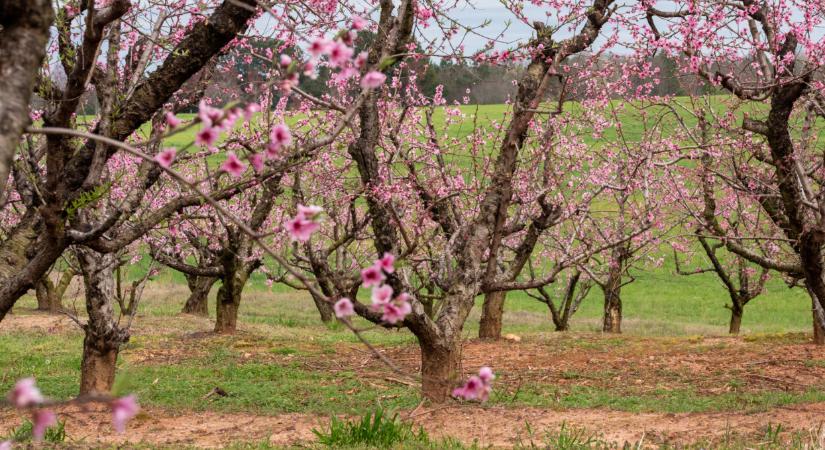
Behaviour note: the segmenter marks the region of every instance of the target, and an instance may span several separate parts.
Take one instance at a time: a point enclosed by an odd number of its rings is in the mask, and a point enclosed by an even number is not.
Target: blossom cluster
[[[486,401],[492,388],[492,381],[496,378],[491,368],[485,366],[480,368],[478,375],[473,375],[460,387],[454,389],[452,393],[453,397],[460,398],[466,400],[473,400]]]
[[[290,235],[292,239],[302,242],[308,241],[312,234],[317,231],[320,225],[317,221],[318,215],[324,210],[317,206],[305,206],[300,204],[297,206],[298,212],[295,217],[285,222],[284,227]]]
[[[391,324],[396,324],[412,312],[409,294],[401,293],[396,296],[392,287],[383,283],[386,279],[386,274],[394,273],[395,256],[390,253],[385,253],[381,258],[375,261],[373,265],[361,270],[361,278],[363,287],[372,287],[371,300],[373,310],[382,314],[382,321]],[[334,309],[337,317],[342,318],[348,317],[354,314],[354,306],[349,298],[343,297],[334,304]]]

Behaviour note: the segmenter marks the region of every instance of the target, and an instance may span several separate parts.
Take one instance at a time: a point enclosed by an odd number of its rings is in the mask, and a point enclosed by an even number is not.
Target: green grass
[[[430,445],[430,439],[426,432],[420,427],[416,430],[412,424],[401,422],[396,415],[389,416],[380,408],[354,420],[342,420],[333,416],[328,427],[324,429],[312,429],[318,440],[319,444],[333,448],[337,448],[357,446],[363,446],[381,448],[388,448],[400,443],[412,443],[416,445]]]
[[[710,395],[698,393],[690,389],[667,390],[661,389],[648,393],[641,394],[628,393],[623,390],[583,386],[575,386],[563,391],[558,386],[550,384],[538,384],[527,387],[523,387],[516,399],[511,398],[503,399],[493,397],[496,402],[541,407],[548,407],[559,410],[589,408],[599,408],[636,413],[656,412],[673,413],[692,413],[718,411],[759,412],[782,406],[825,401],[825,391],[817,389],[797,393],[776,391],[767,391],[755,393],[728,392]]]

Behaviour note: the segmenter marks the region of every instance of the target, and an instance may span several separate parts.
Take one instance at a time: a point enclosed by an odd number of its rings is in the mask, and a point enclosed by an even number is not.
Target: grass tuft
[[[329,428],[325,430],[312,429],[320,444],[333,448],[357,446],[363,446],[381,448],[389,448],[399,444],[419,444],[426,445],[430,443],[429,435],[420,427],[416,430],[412,424],[400,421],[396,415],[388,417],[383,410],[378,409],[365,415],[358,421],[341,420],[335,417],[331,418]]]

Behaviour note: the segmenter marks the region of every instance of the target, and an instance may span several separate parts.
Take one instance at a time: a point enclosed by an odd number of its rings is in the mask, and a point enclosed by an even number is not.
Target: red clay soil
[[[656,446],[664,442],[676,445],[701,441],[719,441],[728,433],[743,436],[760,436],[768,424],[783,424],[783,430],[806,432],[817,429],[825,419],[825,402],[772,409],[771,411],[751,414],[731,413],[695,413],[689,414],[631,413],[597,409],[557,411],[528,408],[512,408],[465,406],[423,408],[403,414],[422,426],[433,436],[451,436],[468,443],[477,442],[481,447],[508,448],[518,443],[541,442],[545,432],[557,432],[562,425],[599,431],[598,439],[618,444],[642,442]],[[60,417],[66,420],[67,444],[87,448],[109,445],[147,444],[167,448],[189,446],[208,448],[219,448],[233,442],[269,442],[276,445],[306,445],[314,441],[313,428],[321,428],[329,421],[326,417],[297,414],[270,416],[192,412],[174,415],[160,409],[144,409],[122,435],[112,433],[109,414],[104,411],[93,412],[64,408],[57,411]],[[4,426],[19,422],[22,418],[15,413],[5,410],[0,412],[0,421]],[[530,424],[534,434],[529,436],[525,423]]]

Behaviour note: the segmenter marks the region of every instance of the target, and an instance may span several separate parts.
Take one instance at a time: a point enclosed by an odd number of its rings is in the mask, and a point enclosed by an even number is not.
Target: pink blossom
[[[367,21],[365,19],[358,15],[354,15],[353,17],[352,15],[352,29],[355,30],[360,30],[364,29],[367,25]]]
[[[320,225],[316,222],[307,219],[299,215],[294,218],[287,221],[284,225],[287,231],[291,236],[293,240],[304,242],[308,241],[313,233],[318,230]]]
[[[386,75],[380,72],[376,71],[371,71],[364,75],[361,80],[361,87],[365,89],[372,89],[377,88],[384,84],[386,80]]]
[[[319,37],[314,40],[309,46],[307,50],[313,57],[317,58],[326,53],[329,49],[330,45],[328,41],[322,37]]]
[[[293,72],[286,75],[279,85],[280,89],[285,93],[291,92],[292,88],[298,85],[299,81],[299,76],[297,72]]]
[[[323,208],[313,205],[305,206],[301,204],[298,204],[297,207],[298,212],[298,216],[308,219],[313,219],[318,215],[323,212]]]
[[[170,111],[165,114],[165,120],[167,124],[167,125],[170,129],[174,129],[182,123],[182,120],[175,116],[175,114]]]
[[[41,441],[45,435],[46,429],[57,424],[55,412],[47,409],[36,410],[33,416],[32,437],[33,441]]]
[[[454,397],[461,398],[465,400],[475,400],[486,401],[492,388],[491,383],[495,376],[491,368],[485,366],[480,368],[478,376],[471,376],[463,386],[455,389],[452,394]]]
[[[465,400],[471,400],[480,399],[484,394],[485,388],[485,384],[482,379],[477,376],[471,376],[465,383],[464,385],[453,390],[452,395],[455,397],[461,398]]]
[[[338,300],[334,305],[334,310],[337,318],[343,318],[341,319],[354,315],[354,306],[349,298],[344,297]]]
[[[385,280],[385,276],[379,267],[374,265],[361,270],[361,276],[362,282],[364,287],[378,286]]]
[[[9,440],[0,442],[0,450],[11,450],[13,445],[12,441],[7,441]]]
[[[255,172],[258,173],[262,172],[264,165],[264,155],[257,153],[249,156],[249,160]]]
[[[208,105],[205,100],[201,100],[199,104],[199,108],[198,117],[205,125],[205,127],[210,128],[214,126],[219,126],[220,121],[223,116],[223,110],[216,108],[214,108]]]
[[[279,58],[279,62],[282,67],[286,68],[290,66],[292,62],[292,58],[288,55],[284,54],[281,54]]]
[[[289,128],[286,124],[280,123],[282,124],[275,125],[270,132],[270,141],[274,144],[279,148],[290,145],[292,141],[292,137],[291,132]]]
[[[168,168],[171,166],[175,159],[176,155],[176,148],[165,148],[153,158],[161,167]]]
[[[303,74],[313,79],[317,78],[317,74],[315,73],[316,63],[311,60],[304,63],[303,68]]]
[[[333,67],[343,67],[349,61],[353,54],[353,49],[342,42],[338,41],[332,44],[329,50],[329,55],[330,65]]]
[[[265,154],[268,160],[269,159],[276,159],[279,155],[280,146],[273,142],[270,142],[267,146],[265,150]]]
[[[379,306],[389,303],[392,298],[394,292],[392,287],[388,285],[382,285],[380,286],[373,287],[371,297],[372,302],[373,306]]]
[[[130,395],[116,399],[111,403],[112,413],[112,420],[113,426],[117,432],[122,433],[125,431],[125,426],[127,422],[137,415],[140,409],[138,404],[134,395]]]
[[[382,321],[393,324],[403,320],[411,311],[411,305],[407,302],[403,302],[399,303],[388,303],[383,306],[383,310]]]
[[[356,58],[354,63],[356,67],[360,69],[366,66],[368,58],[368,53],[366,52],[361,52]]]
[[[205,127],[195,135],[195,142],[197,145],[210,147],[216,142],[219,136],[219,133],[217,129],[210,127]]]
[[[376,261],[376,265],[378,265],[384,272],[389,273],[394,273],[394,268],[395,256],[387,251],[379,260]]]
[[[240,160],[234,152],[228,152],[226,159],[220,167],[221,170],[230,174],[236,177],[241,177],[246,169],[246,165]]]
[[[36,386],[35,378],[25,378],[18,381],[8,395],[8,400],[18,408],[23,408],[35,405],[43,402],[43,397],[40,391]]]
[[[248,104],[247,104],[245,108],[244,109],[244,116],[247,121],[252,119],[252,118],[255,113],[260,111],[261,109],[260,105],[257,103],[253,102]]]
[[[484,366],[479,369],[479,378],[483,381],[488,384],[494,380],[495,376],[491,368],[486,366]]]

